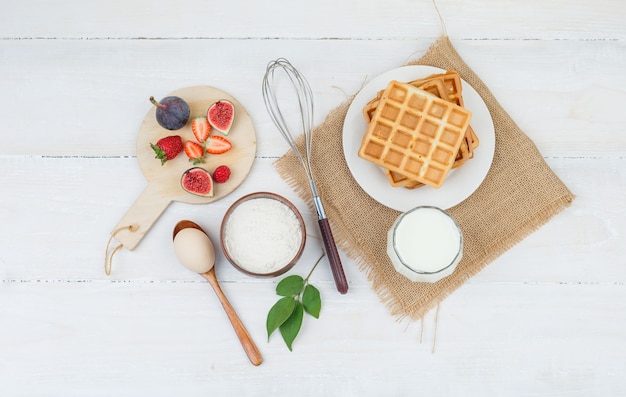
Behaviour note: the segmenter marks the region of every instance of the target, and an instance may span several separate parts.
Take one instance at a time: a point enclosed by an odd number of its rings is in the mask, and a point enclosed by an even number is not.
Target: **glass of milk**
[[[396,220],[388,232],[387,245],[387,253],[396,271],[415,282],[435,282],[451,274],[455,269],[462,257],[463,247],[463,236],[460,228],[455,219],[442,209],[431,206],[419,206],[400,215]]]

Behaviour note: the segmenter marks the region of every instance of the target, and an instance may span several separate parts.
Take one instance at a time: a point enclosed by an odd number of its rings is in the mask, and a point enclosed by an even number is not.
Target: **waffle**
[[[443,80],[448,100],[456,104],[461,107],[465,107],[463,101],[461,79],[456,71],[447,71],[446,73],[437,75],[429,76],[432,77],[437,76]],[[479,146],[479,140],[471,126],[469,126],[466,133],[465,140],[457,156],[453,168],[457,168],[473,157],[473,151]]]
[[[414,86],[432,94],[440,98],[447,98],[449,90],[442,78],[433,78],[429,77],[427,78],[413,81],[409,83]],[[367,123],[369,123],[381,99],[384,90],[380,90],[375,98],[366,104],[363,110],[364,117]]]
[[[447,100],[463,107],[463,102],[461,80],[457,72],[452,70],[441,74],[434,74],[422,79],[415,80],[408,83],[409,84],[422,89],[436,96]],[[458,151],[452,169],[462,166],[468,160],[473,158],[473,152],[479,144],[478,138],[472,128],[469,126],[464,139]],[[388,170],[384,170],[391,185],[395,187],[405,187],[411,189],[424,186],[422,183],[412,180],[401,174]],[[369,123],[379,103],[384,90],[380,90],[375,98],[368,102],[363,109],[363,113],[365,120]]]
[[[455,169],[463,165],[469,159],[473,158],[473,151],[477,146],[478,140],[475,134],[471,130],[472,134],[468,137],[467,132],[464,138],[451,169]],[[384,169],[386,175],[391,185],[395,187],[404,187],[409,189],[413,189],[424,186],[424,184],[411,179],[404,175],[387,169]],[[473,135],[476,139],[472,139]],[[471,126],[467,128],[470,130]]]
[[[456,71],[450,70],[445,73],[437,74],[433,74],[425,78],[414,80],[407,83],[429,92],[441,98],[446,99],[463,107],[462,90],[460,77]],[[377,96],[368,102],[363,109],[363,114],[367,123],[369,123],[385,89],[377,91]]]
[[[462,89],[460,77],[456,71],[448,71],[444,74],[439,75],[443,80],[448,97],[447,99],[451,102],[455,103],[460,106],[463,107]]]
[[[386,169],[404,176],[414,181],[438,188],[444,181],[454,162],[465,136],[472,115],[468,110],[407,83],[391,81],[382,94],[362,141],[358,154],[362,158],[377,164]]]

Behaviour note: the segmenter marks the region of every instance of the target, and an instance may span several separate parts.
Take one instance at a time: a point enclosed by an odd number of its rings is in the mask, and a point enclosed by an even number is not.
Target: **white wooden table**
[[[286,56],[308,77],[315,94],[316,123],[371,78],[420,55],[442,32],[432,1],[227,1],[101,0],[89,1],[5,1],[0,12],[0,337],[0,396],[220,396],[224,395],[485,396],[622,396],[626,387],[626,187],[626,4],[621,0],[438,1],[452,43],[539,148],[552,168],[578,197],[572,206],[505,254],[442,303],[435,335],[435,314],[431,312],[420,322],[399,322],[390,315],[356,265],[341,252],[351,291],[346,296],[336,294],[328,266],[320,266],[311,277],[323,296],[321,319],[307,318],[291,353],[277,334],[267,342],[264,317],[275,300],[275,279],[252,279],[234,270],[220,254],[216,267],[221,284],[266,359],[260,367],[250,365],[207,282],[178,265],[171,246],[172,227],[179,219],[193,219],[208,229],[215,242],[224,211],[238,196],[266,189],[290,198],[306,217],[310,235],[303,258],[291,273],[305,275],[321,250],[313,214],[278,175],[271,164],[288,149],[265,112],[260,85],[267,61]],[[250,111],[258,136],[258,153],[249,177],[233,194],[210,205],[171,204],[136,249],[117,252],[111,277],[103,273],[104,248],[110,232],[146,184],[135,159],[135,143],[139,126],[150,105],[147,98],[192,85],[212,85],[233,94]]]

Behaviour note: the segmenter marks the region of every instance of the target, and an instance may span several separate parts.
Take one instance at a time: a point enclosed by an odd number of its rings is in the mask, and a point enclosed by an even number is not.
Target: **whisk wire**
[[[266,106],[272,120],[298,158],[304,169],[307,175],[317,208],[318,194],[313,178],[310,156],[312,144],[313,110],[313,96],[311,88],[305,77],[295,69],[291,63],[284,58],[278,58],[268,64],[263,82],[263,95]],[[290,80],[295,90],[301,117],[300,122],[305,141],[305,153],[304,156],[295,143],[295,140],[288,126],[273,87],[275,75],[277,69],[282,69]]]

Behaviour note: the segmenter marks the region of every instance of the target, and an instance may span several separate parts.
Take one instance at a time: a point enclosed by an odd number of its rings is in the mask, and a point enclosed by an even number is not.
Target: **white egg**
[[[204,273],[209,271],[214,266],[215,258],[214,246],[208,236],[202,231],[195,228],[188,227],[181,230],[176,234],[173,244],[176,257],[181,264],[190,270],[197,273]]]

